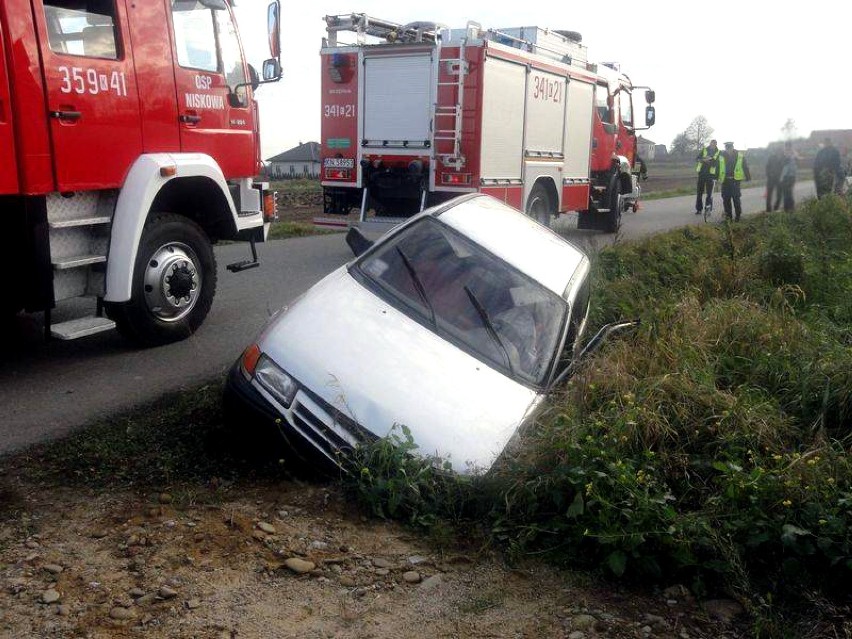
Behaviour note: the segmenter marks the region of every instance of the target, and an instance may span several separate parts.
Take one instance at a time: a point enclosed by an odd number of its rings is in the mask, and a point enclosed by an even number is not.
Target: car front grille
[[[297,430],[316,448],[333,462],[339,465],[339,455],[348,453],[360,445],[376,440],[377,437],[314,393],[302,387],[297,394],[291,407],[292,419]]]

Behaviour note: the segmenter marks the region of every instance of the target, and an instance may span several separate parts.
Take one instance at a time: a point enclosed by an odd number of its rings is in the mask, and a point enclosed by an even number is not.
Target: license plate
[[[354,159],[350,158],[325,158],[324,161],[324,167],[329,168],[343,168],[354,169]]]

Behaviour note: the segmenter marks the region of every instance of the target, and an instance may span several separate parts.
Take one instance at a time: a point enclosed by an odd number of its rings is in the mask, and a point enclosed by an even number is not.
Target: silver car
[[[456,472],[487,471],[520,427],[531,419],[553,383],[569,374],[586,321],[589,302],[589,260],[583,252],[557,234],[492,197],[473,193],[420,213],[387,234],[351,262],[328,275],[287,308],[280,310],[230,371],[226,393],[228,410],[264,422],[267,428],[281,433],[293,450],[331,466],[339,463],[341,454],[405,425],[421,453],[449,461]]]

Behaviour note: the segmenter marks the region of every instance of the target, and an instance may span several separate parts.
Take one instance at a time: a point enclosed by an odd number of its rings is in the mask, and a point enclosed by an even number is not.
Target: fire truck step
[[[53,260],[52,263],[55,270],[63,270],[75,268],[88,265],[106,262],[107,258],[103,255],[81,255],[61,259]]]
[[[51,337],[63,340],[72,340],[92,335],[110,330],[115,328],[115,322],[105,317],[91,316],[51,325],[50,330]]]
[[[49,221],[49,228],[65,228],[81,226],[92,226],[96,225],[109,224],[112,219],[108,216],[102,216],[100,217],[93,217],[78,219],[70,219],[58,221]]]

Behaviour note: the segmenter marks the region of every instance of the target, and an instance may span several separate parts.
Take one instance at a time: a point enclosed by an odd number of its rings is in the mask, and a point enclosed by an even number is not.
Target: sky
[[[320,139],[320,49],[325,30],[324,15],[357,12],[396,22],[431,21],[462,28],[470,19],[487,28],[534,26],[580,31],[591,62],[617,61],[636,85],[650,85],[656,92],[656,125],[642,135],[666,146],[698,115],[705,115],[719,142],[734,141],[738,148],[760,147],[782,138],[781,127],[792,117],[800,137],[818,129],[852,129],[852,87],[849,80],[849,39],[852,34],[852,4],[846,0],[814,0],[796,4],[761,0],[667,1],[659,0],[598,2],[526,0],[522,3],[473,0],[458,2],[407,3],[383,0],[296,2],[282,2],[282,81],[260,87],[257,94],[261,116],[262,151],[264,159],[307,141]],[[269,57],[266,33],[266,0],[237,0],[236,13],[248,61],[260,70],[262,60]]]

